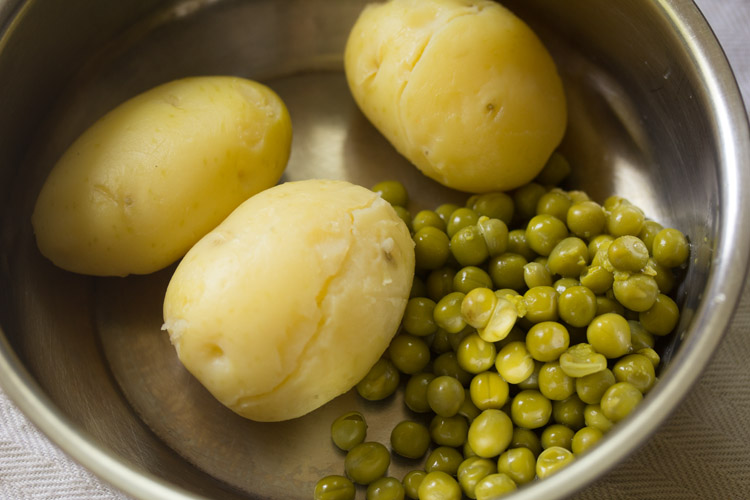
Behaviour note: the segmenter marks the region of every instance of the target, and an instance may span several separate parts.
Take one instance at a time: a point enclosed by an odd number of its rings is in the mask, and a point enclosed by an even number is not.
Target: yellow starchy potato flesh
[[[304,415],[353,387],[382,355],[397,330],[408,299],[414,272],[414,245],[406,226],[390,205],[370,190],[342,181],[311,180],[285,183],[267,190],[246,201],[188,252],[177,268],[169,284],[164,301],[164,325],[183,365],[222,403],[242,416],[259,421],[280,421]]]
[[[511,189],[533,180],[563,137],[567,122],[566,101],[563,86],[552,57],[532,30],[509,10],[494,2],[483,0],[392,0],[366,7],[352,29],[345,50],[345,71],[353,97],[364,114],[398,151],[428,176],[449,187],[470,192],[482,192]]]
[[[97,121],[72,144],[52,169],[38,197],[32,218],[38,246],[42,253],[59,267],[82,274],[119,276],[154,272],[176,261],[199,239],[222,221],[235,208],[249,197],[277,183],[286,167],[291,148],[291,122],[285,105],[271,89],[259,83],[237,77],[194,77],[166,83],[143,93],[123,103]]]

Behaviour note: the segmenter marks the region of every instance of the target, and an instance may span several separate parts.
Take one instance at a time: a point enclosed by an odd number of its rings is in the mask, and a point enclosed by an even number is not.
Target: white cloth
[[[28,421],[6,396],[0,390],[0,499],[17,500],[83,499],[88,500],[127,500],[125,496],[104,483],[73,461],[55,446]],[[748,472],[734,473],[733,491],[722,492],[721,485],[725,479],[699,476],[699,480],[691,481],[689,477],[684,478],[689,489],[682,496],[678,487],[670,489],[663,476],[649,475],[638,477],[639,491],[617,491],[617,484],[624,484],[635,479],[632,475],[638,466],[637,461],[657,461],[653,455],[659,453],[659,436],[665,436],[663,446],[667,447],[681,436],[693,442],[688,451],[695,452],[693,461],[713,460],[717,456],[711,440],[697,438],[690,430],[690,422],[701,423],[695,416],[695,406],[688,401],[668,423],[666,431],[657,434],[653,443],[603,480],[584,490],[575,498],[651,498],[661,500],[669,498],[749,498],[750,481]],[[697,3],[717,35],[732,65],[742,90],[746,106],[750,101],[750,0],[698,0]],[[749,288],[727,339],[722,347],[726,350],[735,346],[750,352],[750,337],[747,333],[750,315]],[[707,381],[711,377],[720,378],[727,365],[722,364],[722,353],[719,352],[707,371]],[[738,439],[738,454],[745,455],[749,433],[745,426],[746,440]],[[731,372],[747,379],[746,367],[730,367]],[[674,479],[682,476],[673,469],[669,471]],[[672,451],[680,452],[679,446],[675,446]]]

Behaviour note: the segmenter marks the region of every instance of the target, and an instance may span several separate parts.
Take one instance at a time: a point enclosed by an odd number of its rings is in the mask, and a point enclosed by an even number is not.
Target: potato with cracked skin
[[[65,152],[48,176],[36,202],[32,222],[40,251],[57,266],[77,273],[110,276],[151,273],[165,267],[182,257],[195,242],[221,222],[236,207],[252,195],[277,183],[287,165],[291,144],[291,121],[284,103],[271,89],[257,82],[235,77],[195,77],[173,81],[151,89],[119,105],[86,130]]]
[[[537,36],[525,23],[504,7],[489,0],[393,0],[367,6],[353,27],[345,48],[345,71],[353,97],[364,114],[398,151],[428,176],[449,187],[470,192],[506,191],[526,183],[537,175],[563,137],[567,121],[566,101],[562,84],[553,59]]]
[[[267,190],[246,201],[188,252],[171,278],[164,301],[164,325],[183,365],[223,404],[242,416],[259,421],[278,421],[303,416],[353,387],[382,355],[397,330],[408,299],[414,272],[414,245],[407,228],[390,204],[368,189],[342,181],[307,180],[282,184]]]

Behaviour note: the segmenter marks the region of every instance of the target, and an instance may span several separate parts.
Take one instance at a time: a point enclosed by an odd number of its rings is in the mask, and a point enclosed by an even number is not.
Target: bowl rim
[[[703,299],[694,314],[687,332],[700,330],[716,332],[712,335],[687,335],[665,373],[649,396],[617,431],[607,435],[598,446],[566,467],[568,471],[522,487],[511,497],[519,500],[537,498],[564,498],[592,483],[644,444],[676,408],[703,372],[727,331],[733,315],[739,303],[750,263],[750,229],[750,198],[742,195],[750,190],[750,169],[742,167],[743,159],[750,158],[750,127],[741,94],[728,60],[707,21],[693,0],[657,0],[655,4],[686,46],[711,99],[712,133],[720,147],[718,151],[720,203],[719,230]],[[9,398],[35,426],[70,457],[103,480],[125,493],[141,499],[183,500],[203,498],[138,467],[97,443],[95,439],[60,411],[44,392],[16,355],[0,326],[0,386]],[[26,10],[29,3],[0,0],[0,22],[0,41],[0,45]],[[658,404],[649,404],[658,399]]]

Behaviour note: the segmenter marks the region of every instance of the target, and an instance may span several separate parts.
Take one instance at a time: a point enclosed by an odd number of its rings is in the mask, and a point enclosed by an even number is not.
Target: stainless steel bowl
[[[167,80],[195,74],[234,74],[265,81],[287,101],[295,128],[293,152],[285,178],[336,177],[368,185],[387,178],[402,179],[416,199],[414,208],[434,206],[437,200],[464,198],[425,179],[387,144],[356,109],[343,79],[341,55],[348,31],[365,2],[358,0],[275,0],[87,1],[47,2],[0,0],[0,133],[0,325],[0,384],[18,406],[56,443],[79,462],[126,493],[142,499],[223,498],[309,498],[314,483],[322,475],[341,472],[341,458],[328,439],[328,425],[342,410],[358,408],[370,414],[370,437],[386,443],[391,425],[404,414],[399,401],[384,405],[364,403],[350,393],[303,418],[284,423],[260,424],[243,420],[217,404],[179,365],[165,335],[160,330],[162,296],[172,268],[149,276],[99,280],[63,272],[42,258],[36,249],[29,220],[31,208],[48,169],[69,143],[91,122],[127,97]],[[561,473],[519,491],[513,498],[563,498],[597,478],[642,444],[684,397],[720,342],[738,299],[750,256],[750,168],[750,133],[738,89],[719,45],[693,2],[683,0],[585,1],[511,0],[505,3],[535,27],[558,61],[569,94],[570,125],[563,148],[576,167],[571,184],[600,199],[615,192],[641,205],[651,218],[686,231],[692,242],[690,267],[676,297],[684,310],[677,334],[661,347],[665,364],[659,383],[636,412],[597,447]],[[399,477],[411,466],[394,458],[390,473]]]

